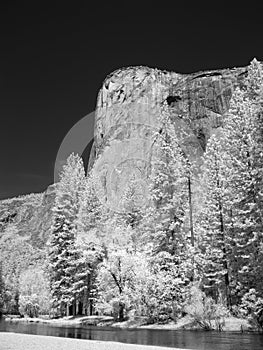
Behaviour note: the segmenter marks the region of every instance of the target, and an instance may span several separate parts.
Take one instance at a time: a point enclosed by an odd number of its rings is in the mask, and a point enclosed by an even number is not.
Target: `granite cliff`
[[[241,85],[247,71],[247,67],[209,71],[192,74],[179,74],[146,67],[130,67],[115,71],[106,78],[100,91],[98,97],[96,112],[94,145],[90,163],[90,167],[97,158],[95,168],[101,179],[104,189],[104,195],[108,204],[111,208],[118,209],[120,205],[120,199],[126,183],[132,175],[142,182],[146,182],[149,176],[151,159],[153,155],[153,134],[159,127],[158,118],[165,103],[170,117],[173,122],[181,145],[184,151],[190,159],[200,163],[201,157],[205,149],[207,141],[212,133],[216,132],[222,124],[223,115],[227,112],[232,92],[236,86]]]
[[[241,85],[247,71],[247,67],[209,71],[191,74],[181,74],[144,67],[130,67],[116,70],[106,78],[98,95],[95,121],[94,142],[88,167],[92,167],[97,159],[95,168],[102,182],[105,192],[105,196],[111,207],[118,208],[119,200],[125,184],[129,178],[133,174],[142,181],[147,181],[152,153],[152,133],[158,129],[158,116],[164,103],[167,103],[169,114],[174,123],[179,138],[183,148],[190,158],[198,162],[205,149],[207,141],[211,134],[221,127],[223,115],[227,112],[232,92],[236,86]],[[50,186],[44,194],[34,194],[0,201],[0,221],[2,229],[11,222],[16,224],[20,234],[27,235],[35,245],[43,245],[48,237],[55,194],[54,186]]]
[[[0,236],[1,238],[1,233],[8,225],[12,224],[16,226],[17,230],[17,234],[26,237],[31,244],[36,247],[41,248],[46,244],[49,235],[49,231],[51,226],[52,208],[54,204],[55,196],[55,185],[50,185],[44,193],[33,193],[28,195],[16,197],[0,201]]]

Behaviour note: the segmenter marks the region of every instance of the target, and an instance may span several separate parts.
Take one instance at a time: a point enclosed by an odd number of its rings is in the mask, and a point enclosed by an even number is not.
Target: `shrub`
[[[250,289],[242,298],[240,308],[240,312],[243,316],[248,318],[249,322],[254,326],[262,330],[263,328],[263,298],[260,297],[259,298],[255,289]]]
[[[34,317],[38,317],[39,315],[39,309],[38,299],[37,295],[34,294],[34,295],[20,297],[19,304],[19,311],[22,315],[27,316],[32,318]]]
[[[189,297],[188,301],[185,307],[185,312],[191,316],[197,324],[205,330],[211,330],[216,329],[220,331],[222,330],[225,324],[225,318],[228,314],[228,310],[223,304],[222,300],[220,300],[216,303],[211,297],[207,297],[204,292],[203,293],[195,284],[190,290]]]

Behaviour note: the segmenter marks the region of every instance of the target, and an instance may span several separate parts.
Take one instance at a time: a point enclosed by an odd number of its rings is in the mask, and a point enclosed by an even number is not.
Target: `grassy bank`
[[[64,338],[45,336],[32,335],[12,333],[0,333],[0,349],[3,350],[62,350],[60,349],[66,350],[168,350],[169,348],[165,347],[151,346],[137,345],[120,343],[85,340]],[[181,348],[176,350],[182,350]]]

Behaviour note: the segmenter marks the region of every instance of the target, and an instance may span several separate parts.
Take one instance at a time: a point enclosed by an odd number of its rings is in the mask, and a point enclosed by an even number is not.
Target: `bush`
[[[225,324],[225,318],[228,314],[228,310],[223,304],[221,299],[217,304],[211,297],[207,297],[204,292],[202,292],[195,284],[190,290],[189,298],[187,303],[185,307],[185,312],[191,316],[198,325],[205,330],[211,330],[216,329],[220,331],[222,330]]]
[[[258,297],[257,293],[255,289],[250,289],[242,298],[240,308],[240,312],[242,316],[247,317],[252,326],[254,326],[261,330],[263,329],[263,299],[259,297]]]
[[[147,266],[147,270],[141,276],[141,282],[136,284],[135,290],[138,298],[136,302],[132,304],[137,306],[137,315],[146,316],[148,320],[148,323],[166,323],[172,320],[175,321],[182,315],[182,305],[184,302],[187,289],[188,280],[184,275],[181,265],[174,262],[174,257],[170,254],[166,252],[159,253],[152,259],[151,264]]]
[[[20,314],[33,318],[34,317],[38,317],[39,315],[39,310],[40,308],[38,303],[38,299],[37,295],[31,295],[29,296],[24,296],[20,297],[19,306],[19,310]]]

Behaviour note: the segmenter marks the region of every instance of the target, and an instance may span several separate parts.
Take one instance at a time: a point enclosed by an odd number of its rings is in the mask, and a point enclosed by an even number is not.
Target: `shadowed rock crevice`
[[[179,96],[178,95],[172,96],[169,95],[166,99],[168,105],[170,106],[177,102],[182,100],[183,99]]]

